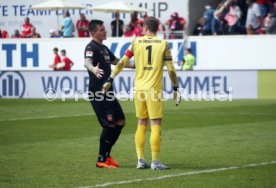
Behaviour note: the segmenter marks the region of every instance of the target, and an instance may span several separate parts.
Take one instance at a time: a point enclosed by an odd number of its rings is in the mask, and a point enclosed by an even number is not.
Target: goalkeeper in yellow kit
[[[140,169],[150,168],[154,170],[162,170],[169,169],[169,167],[161,163],[159,159],[161,136],[161,123],[163,115],[162,87],[163,71],[164,61],[167,66],[169,75],[174,89],[174,98],[176,98],[178,94],[178,83],[175,69],[173,65],[171,53],[167,42],[156,37],[156,33],[158,28],[158,20],[152,16],[145,19],[143,29],[145,36],[134,39],[131,45],[113,71],[107,82],[103,86],[103,91],[104,93],[108,92],[114,78],[128,64],[130,59],[134,56],[135,62],[136,72],[134,84],[135,91],[134,92],[134,99],[136,111],[136,115],[138,119],[138,124],[135,136],[135,142],[137,155],[138,159],[137,168]],[[151,165],[147,164],[144,157],[144,147],[146,131],[149,118],[151,121],[151,127],[150,142],[152,157]]]

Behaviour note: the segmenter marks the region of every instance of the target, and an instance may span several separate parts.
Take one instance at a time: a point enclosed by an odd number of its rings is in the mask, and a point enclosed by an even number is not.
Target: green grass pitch
[[[121,102],[127,118],[127,124],[113,150],[113,156],[122,166],[117,169],[95,169],[95,161],[97,157],[99,135],[101,129],[88,101],[58,101],[48,102],[44,100],[12,100],[0,99],[0,188],[32,188],[37,187],[66,188],[70,187],[74,188],[102,186],[106,183],[111,182],[108,187],[165,187],[191,187],[195,188],[202,187],[206,188],[227,187],[254,187],[267,188],[276,187],[276,164],[271,163],[264,165],[259,165],[265,162],[276,162],[276,100],[237,100],[229,102],[199,102],[187,101],[176,107],[173,101],[165,101],[165,115],[162,126],[161,161],[173,168],[165,171],[136,170],[136,157],[134,143],[134,134],[136,127],[136,121],[133,102]],[[149,135],[147,133],[146,158],[150,161]],[[244,166],[249,164],[258,164],[255,166]],[[222,168],[227,168],[223,171],[218,171]]]

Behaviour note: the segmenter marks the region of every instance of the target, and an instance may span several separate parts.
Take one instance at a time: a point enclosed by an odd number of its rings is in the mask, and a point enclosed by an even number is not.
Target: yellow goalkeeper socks
[[[160,147],[161,143],[161,129],[160,125],[152,125],[151,127],[150,142],[152,157],[152,161],[159,160]]]
[[[141,125],[138,124],[137,129],[135,135],[135,139],[136,151],[138,159],[144,159],[144,148],[145,138],[147,126]]]

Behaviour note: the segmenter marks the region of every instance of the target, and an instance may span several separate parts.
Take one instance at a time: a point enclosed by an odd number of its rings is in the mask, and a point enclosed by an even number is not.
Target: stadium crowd
[[[215,8],[209,5],[206,5],[202,16],[199,20],[193,31],[192,35],[224,35],[247,34],[249,35],[254,34],[276,34],[276,0],[232,0],[230,1],[224,1]],[[49,34],[49,38],[68,37],[89,37],[88,26],[89,21],[86,18],[84,14],[80,14],[80,18],[74,23],[70,16],[69,11],[65,11],[63,21],[59,30],[50,29]],[[131,16],[130,22],[124,26],[124,22],[120,18],[120,14],[115,12],[115,19],[110,24],[112,37],[131,37],[142,36],[142,28],[144,19],[148,17],[147,14],[143,15],[139,20],[138,13],[134,12]],[[183,34],[186,27],[186,21],[183,17],[179,16],[177,12],[174,12],[164,24],[159,21],[158,33],[163,37],[169,39],[176,39],[183,38]],[[17,28],[10,37],[6,29],[0,29],[0,38],[39,38],[41,37],[34,26],[30,23],[30,19],[26,16],[20,32]],[[74,34],[75,30],[77,34]]]
[[[197,25],[194,30],[193,35],[218,35],[249,34],[247,35],[256,34],[276,34],[276,0],[233,0],[231,1],[225,1],[221,3],[215,8],[211,7],[210,5],[206,5],[202,16],[199,20]]]

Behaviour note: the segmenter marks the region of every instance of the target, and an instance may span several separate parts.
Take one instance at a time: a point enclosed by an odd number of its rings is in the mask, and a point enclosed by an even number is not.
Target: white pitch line
[[[276,161],[272,161],[270,162],[266,162],[251,164],[249,164],[241,166],[236,166],[220,168],[203,170],[187,172],[176,174],[171,174],[157,177],[141,179],[128,180],[124,181],[113,182],[109,182],[101,184],[97,184],[93,186],[86,186],[76,187],[79,188],[88,188],[101,187],[105,187],[115,185],[129,184],[139,182],[149,181],[153,181],[157,180],[170,178],[182,176],[188,176],[200,174],[206,174],[218,172],[223,171],[233,170],[246,168],[250,168],[268,165],[272,164],[276,164]]]
[[[14,121],[29,120],[47,119],[59,118],[70,117],[79,117],[84,116],[93,115],[95,114],[89,113],[85,114],[80,114],[64,115],[55,115],[49,116],[33,117],[25,117],[21,118],[5,119],[1,119],[0,122],[10,121]]]

